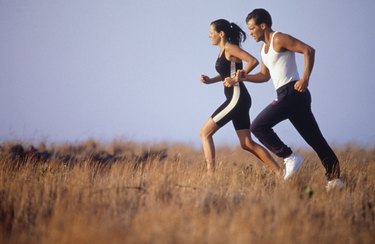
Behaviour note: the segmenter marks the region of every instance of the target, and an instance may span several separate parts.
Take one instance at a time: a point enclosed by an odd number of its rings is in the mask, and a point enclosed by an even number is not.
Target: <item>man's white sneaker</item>
[[[286,180],[291,177],[294,173],[296,173],[301,166],[304,160],[304,158],[296,153],[292,153],[289,157],[284,159],[285,169],[284,180]]]
[[[345,185],[343,181],[340,179],[338,178],[327,182],[326,188],[327,192],[328,192],[335,189],[341,190],[343,189]]]

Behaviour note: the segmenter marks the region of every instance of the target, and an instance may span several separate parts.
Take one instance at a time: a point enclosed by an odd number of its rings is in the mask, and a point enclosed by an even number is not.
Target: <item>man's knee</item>
[[[260,132],[261,134],[262,129],[261,125],[260,127],[259,124],[254,121],[251,125],[250,127],[250,131],[255,135],[259,134]]]

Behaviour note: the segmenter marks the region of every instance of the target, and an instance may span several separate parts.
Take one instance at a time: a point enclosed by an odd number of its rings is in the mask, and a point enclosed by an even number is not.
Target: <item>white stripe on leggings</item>
[[[231,111],[236,105],[239,99],[240,95],[240,88],[238,83],[237,83],[233,85],[233,93],[232,98],[229,104],[221,111],[215,116],[213,118],[214,122],[217,123],[219,121]],[[234,77],[236,73],[235,64],[235,62],[231,61],[231,73],[230,71],[231,77]]]

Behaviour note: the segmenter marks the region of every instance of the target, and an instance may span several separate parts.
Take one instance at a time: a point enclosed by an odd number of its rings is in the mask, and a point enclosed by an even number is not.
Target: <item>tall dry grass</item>
[[[0,151],[0,243],[7,243],[375,243],[375,148],[367,149],[349,145],[335,150],[341,162],[342,175],[347,187],[340,192],[325,192],[324,170],[313,151],[298,150],[307,159],[298,174],[288,182],[283,182],[262,166],[259,161],[239,148],[218,148],[217,153],[218,170],[214,178],[206,177],[202,153],[187,145],[146,145],[129,142],[114,142],[109,145],[102,145],[94,141],[88,141],[79,145],[42,145],[29,149],[27,145],[2,144]]]

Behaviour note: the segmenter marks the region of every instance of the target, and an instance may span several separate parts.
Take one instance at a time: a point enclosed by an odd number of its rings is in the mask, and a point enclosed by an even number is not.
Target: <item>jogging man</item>
[[[318,155],[326,171],[326,175],[328,182],[326,187],[328,191],[334,188],[343,188],[344,184],[340,178],[340,167],[339,162],[335,154],[324,138],[311,110],[311,96],[308,88],[310,76],[313,68],[315,52],[313,48],[299,40],[287,34],[277,32],[272,30],[272,19],[269,13],[263,9],[255,9],[247,16],[246,21],[250,33],[256,42],[264,42],[261,49],[261,69],[259,73],[252,75],[248,75],[243,71],[237,71],[237,77],[234,81],[229,79],[226,82],[248,81],[258,83],[265,82],[272,78],[277,94],[277,100],[274,101],[263,110],[252,123],[251,128],[251,132],[271,151],[278,156],[284,159],[285,169],[284,179],[288,179],[292,175],[298,170],[304,161],[303,157],[295,153],[286,145],[281,140],[272,128],[277,124],[286,119],[290,121],[304,139],[314,150]],[[295,53],[300,53],[304,55],[304,68],[302,77],[300,77],[297,68],[295,57]]]

